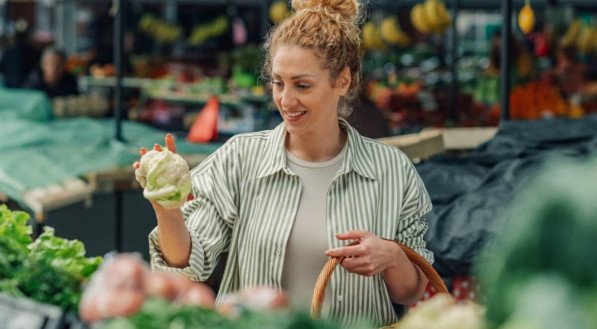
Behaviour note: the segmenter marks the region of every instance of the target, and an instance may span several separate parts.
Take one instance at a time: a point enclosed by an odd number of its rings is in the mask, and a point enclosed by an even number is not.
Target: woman
[[[267,53],[264,74],[273,87],[273,99],[284,120],[275,130],[236,135],[191,172],[194,198],[178,210],[167,210],[152,202],[159,226],[150,234],[151,263],[154,270],[174,272],[197,281],[206,281],[223,252],[229,252],[218,299],[224,294],[258,285],[271,285],[286,290],[293,301],[307,307],[318,274],[329,257],[348,256],[334,274],[326,294],[329,316],[348,324],[366,318],[378,325],[392,324],[397,320],[390,301],[407,304],[418,301],[428,281],[419,269],[411,263],[393,240],[407,244],[432,262],[432,254],[426,250],[423,235],[427,227],[424,215],[432,209],[428,195],[412,164],[399,150],[360,136],[342,117],[347,116],[350,103],[358,93],[362,56],[358,27],[360,7],[355,0],[292,0],[295,13],[270,31],[264,47]],[[358,245],[346,246],[353,241],[359,241]]]

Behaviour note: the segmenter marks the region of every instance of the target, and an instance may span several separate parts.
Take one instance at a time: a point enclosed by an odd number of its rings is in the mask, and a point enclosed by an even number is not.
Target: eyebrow
[[[315,75],[314,74],[304,73],[306,74],[302,74],[296,75],[291,77],[291,80],[295,80],[308,77],[315,77]],[[279,74],[273,73],[272,75],[275,77],[280,77]]]

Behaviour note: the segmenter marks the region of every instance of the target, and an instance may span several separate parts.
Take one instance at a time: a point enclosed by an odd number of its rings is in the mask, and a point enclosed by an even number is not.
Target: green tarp
[[[36,90],[6,89],[0,87],[0,122],[4,122],[5,120],[18,118],[35,121],[47,121],[53,117],[52,105],[45,93]]]
[[[36,92],[26,91],[9,91],[0,89],[0,192],[19,202],[23,202],[23,193],[31,189],[57,183],[86,174],[99,171],[113,169],[120,166],[130,166],[138,157],[138,148],[143,147],[151,148],[156,142],[163,145],[165,132],[137,122],[123,121],[122,131],[125,143],[114,140],[115,125],[113,119],[94,119],[83,117],[68,119],[50,119],[51,105],[46,97]],[[180,137],[177,141],[178,152],[182,154],[210,154],[218,148],[221,144],[190,144]],[[20,105],[16,98],[24,99]]]

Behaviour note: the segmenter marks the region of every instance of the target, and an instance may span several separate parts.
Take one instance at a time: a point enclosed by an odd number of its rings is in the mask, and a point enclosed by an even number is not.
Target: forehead
[[[309,74],[318,75],[326,71],[321,60],[313,50],[296,46],[280,45],[275,50],[272,56],[272,73],[279,75],[288,75]]]
[[[51,61],[53,62],[62,61],[62,57],[59,55],[54,53],[50,53],[43,57],[44,62],[45,61]]]

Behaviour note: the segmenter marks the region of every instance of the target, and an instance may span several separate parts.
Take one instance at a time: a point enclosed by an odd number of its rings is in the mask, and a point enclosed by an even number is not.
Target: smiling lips
[[[287,115],[291,117],[297,117],[307,112],[303,111],[299,111],[301,112],[286,112]]]

